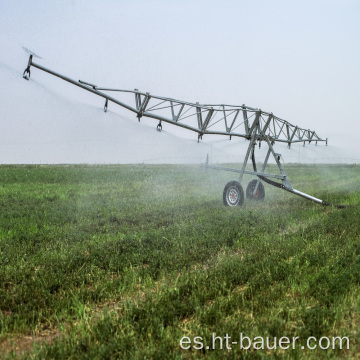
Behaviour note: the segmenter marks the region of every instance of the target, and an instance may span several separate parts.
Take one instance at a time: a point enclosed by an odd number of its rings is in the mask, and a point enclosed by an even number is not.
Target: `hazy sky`
[[[263,109],[302,127],[314,130],[322,137],[329,137],[330,143],[339,146],[356,146],[360,131],[358,107],[360,96],[360,0],[319,1],[261,0],[242,1],[184,0],[178,1],[104,0],[100,1],[82,0],[43,1],[0,0],[0,34],[21,46],[26,46],[43,57],[39,63],[77,79],[83,79],[98,85],[130,89],[136,88],[156,94],[193,102],[243,104]],[[24,52],[23,64],[25,69],[27,57]],[[0,52],[7,52],[3,47]]]

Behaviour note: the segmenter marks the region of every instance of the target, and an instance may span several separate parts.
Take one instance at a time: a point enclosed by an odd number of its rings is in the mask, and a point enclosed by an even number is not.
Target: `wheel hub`
[[[232,188],[229,191],[229,201],[234,204],[237,202],[238,197],[238,193],[236,189]]]

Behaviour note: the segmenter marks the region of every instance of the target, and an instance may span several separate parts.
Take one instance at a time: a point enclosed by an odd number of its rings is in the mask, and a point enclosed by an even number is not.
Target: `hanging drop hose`
[[[266,177],[259,175],[257,175],[258,177],[266,183],[270,185],[274,186],[278,188],[284,189],[284,186],[281,184],[277,182],[266,178]],[[323,206],[333,206],[340,209],[350,207],[355,207],[360,206],[360,204],[350,205],[346,205],[334,204],[324,201],[322,203]],[[252,162],[254,171],[257,172],[257,168],[255,158],[255,152],[253,148],[251,159],[252,157]]]

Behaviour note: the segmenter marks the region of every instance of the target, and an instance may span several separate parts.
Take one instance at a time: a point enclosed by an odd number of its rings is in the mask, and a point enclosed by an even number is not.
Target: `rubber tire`
[[[244,193],[243,189],[241,185],[238,181],[229,181],[231,182],[227,183],[224,189],[223,194],[223,201],[226,206],[232,206],[230,207],[238,206],[242,206],[244,202]]]
[[[255,179],[250,181],[246,189],[246,198],[250,200],[259,201],[263,201],[265,197],[265,190],[263,185],[261,181],[260,180],[259,185],[256,193],[254,197],[253,191],[258,181],[258,180]]]

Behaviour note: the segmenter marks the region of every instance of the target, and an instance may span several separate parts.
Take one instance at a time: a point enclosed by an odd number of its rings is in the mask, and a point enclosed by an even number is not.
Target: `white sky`
[[[0,34],[18,45],[28,47],[44,58],[38,63],[76,79],[82,79],[98,85],[128,89],[136,88],[155,94],[193,102],[243,104],[269,111],[293,124],[314,130],[322,137],[329,137],[329,143],[344,148],[353,148],[357,153],[355,157],[360,158],[359,142],[360,126],[358,107],[360,95],[360,0],[305,0],[301,1],[279,0],[216,1],[210,0],[153,1],[131,0],[72,0],[50,1],[0,0]],[[0,48],[0,62],[6,58],[6,48]],[[24,53],[21,70],[25,68],[28,56]]]

